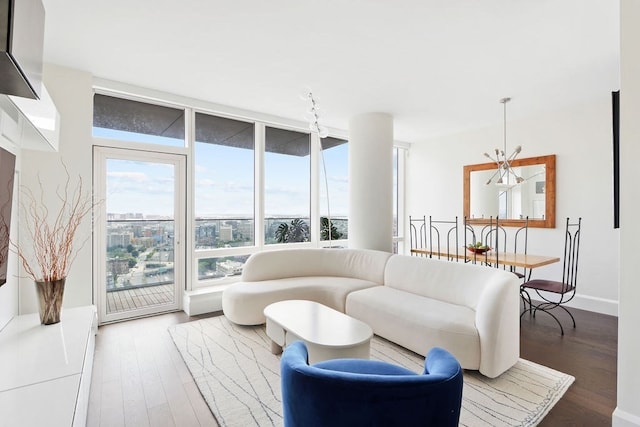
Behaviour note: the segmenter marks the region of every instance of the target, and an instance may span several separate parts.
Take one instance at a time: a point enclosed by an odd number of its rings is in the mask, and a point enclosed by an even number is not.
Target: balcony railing
[[[121,311],[170,302],[169,298],[174,281],[173,271],[174,223],[173,219],[142,219],[137,217],[121,219],[110,218],[107,222],[107,291],[109,310]],[[196,218],[194,232],[195,250],[255,246],[253,218],[234,217],[236,218]],[[205,258],[198,259],[198,281],[207,281],[226,278],[240,275],[248,254],[241,255]],[[265,244],[279,243],[275,233],[282,224],[300,223],[300,219],[308,228],[309,218],[283,217],[272,217],[264,219],[265,233]],[[347,218],[332,218],[332,224],[335,228],[333,238],[346,239],[348,226]],[[308,232],[303,241],[309,241],[310,236]],[[328,233],[325,229],[324,236]]]

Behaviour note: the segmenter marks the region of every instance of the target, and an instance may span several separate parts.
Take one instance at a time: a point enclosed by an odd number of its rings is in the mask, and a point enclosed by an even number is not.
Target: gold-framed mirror
[[[512,160],[511,166],[524,181],[518,184],[505,183],[496,186],[495,182],[487,183],[498,168],[495,163],[486,163],[463,166],[463,206],[464,214],[469,223],[476,224],[488,223],[490,217],[499,217],[501,226],[523,226],[528,216],[528,227],[555,228],[555,198],[556,194],[555,183],[556,172],[555,165],[555,155],[549,155]]]

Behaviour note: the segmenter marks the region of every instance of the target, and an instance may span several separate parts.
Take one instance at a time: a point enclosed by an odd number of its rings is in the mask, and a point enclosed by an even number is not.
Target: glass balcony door
[[[98,261],[95,269],[98,307],[101,323],[149,315],[179,309],[181,294],[184,284],[185,246],[183,242],[185,235],[185,159],[182,155],[115,148],[95,147],[96,191],[102,199],[100,212],[95,219],[96,231],[95,249]]]

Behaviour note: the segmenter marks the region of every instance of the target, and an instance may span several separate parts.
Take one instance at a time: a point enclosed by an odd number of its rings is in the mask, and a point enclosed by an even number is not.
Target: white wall
[[[60,115],[59,153],[23,150],[22,157],[23,170],[21,176],[21,183],[39,195],[38,182],[38,175],[47,190],[46,201],[54,211],[57,204],[54,191],[57,185],[65,181],[62,162],[66,165],[73,180],[81,174],[85,188],[90,189],[92,182],[92,76],[87,73],[53,65],[46,64],[44,70],[44,81]],[[92,260],[91,241],[89,240],[74,261],[65,285],[63,307],[72,307],[92,304]],[[20,287],[20,314],[38,311],[35,289],[30,278],[23,278]],[[91,236],[91,218],[87,217],[78,230],[77,243]]]
[[[640,409],[638,397],[640,386],[640,371],[637,366],[640,355],[640,340],[638,336],[640,289],[638,285],[638,242],[640,238],[640,224],[637,213],[640,209],[640,188],[637,183],[640,179],[640,169],[637,164],[640,156],[640,76],[640,0],[622,0],[620,4],[621,10],[621,86],[620,91],[621,137],[620,141],[621,157],[621,211],[620,224],[621,228],[620,249],[621,253],[620,266],[620,309],[618,337],[618,361],[617,406],[613,416],[613,426],[618,427],[640,426]]]
[[[528,253],[562,256],[564,240],[564,222],[566,217],[583,218],[578,281],[578,296],[571,302],[578,307],[609,314],[617,315],[618,288],[619,232],[613,229],[613,190],[611,93],[603,93],[600,99],[568,109],[553,112],[553,101],[550,100],[549,111],[543,115],[521,120],[507,120],[508,135],[507,144],[508,155],[516,145],[523,145],[519,158],[556,154],[556,229],[531,228],[529,234]],[[463,213],[463,165],[487,162],[483,154],[503,145],[502,123],[498,125],[412,144],[407,165],[407,215],[431,215],[436,219],[452,218],[457,215],[462,223]],[[533,277],[561,278],[562,264],[556,264],[535,269]],[[517,96],[511,103],[517,103]]]

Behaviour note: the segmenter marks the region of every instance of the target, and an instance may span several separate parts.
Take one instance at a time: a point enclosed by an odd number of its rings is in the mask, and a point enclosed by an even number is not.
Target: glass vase
[[[41,324],[46,325],[59,323],[64,291],[66,277],[61,279],[52,281],[35,281],[39,306],[39,312]]]

